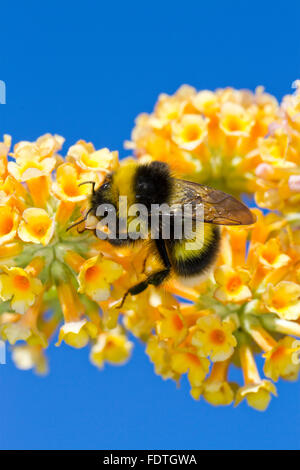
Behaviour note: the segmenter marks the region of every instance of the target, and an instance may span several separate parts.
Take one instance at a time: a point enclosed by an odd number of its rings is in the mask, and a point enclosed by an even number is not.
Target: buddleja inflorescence
[[[127,290],[155,268],[157,260],[147,255],[145,245],[114,249],[107,241],[98,239],[92,231],[65,230],[87,212],[91,187],[79,183],[93,180],[97,186],[125,160],[118,162],[118,154],[107,149],[96,150],[92,144],[81,140],[69,148],[65,157],[59,156],[64,140],[61,136],[47,134],[32,142],[20,142],[10,151],[11,139],[6,134],[0,146],[0,326],[1,337],[12,345],[12,357],[17,367],[44,373],[47,369],[45,351],[51,341],[64,342],[77,349],[90,345],[90,360],[101,369],[105,363],[122,364],[129,358],[133,344],[127,339],[129,331],[146,343],[146,351],[160,376],[178,381],[183,374],[187,374],[193,398],[201,397],[215,405],[239,404],[245,397],[251,407],[264,410],[276,390],[273,382],[279,379],[295,380],[299,374],[300,322],[300,89],[297,81],[295,94],[284,97],[280,105],[260,87],[254,93],[244,90],[225,89],[197,92],[193,87],[183,86],[173,96],[161,95],[152,113],[138,116],[131,141],[126,144],[141,161],[161,160],[167,162],[178,176],[210,185],[240,197],[244,194],[255,197],[257,222],[250,228],[224,227],[222,231],[222,247],[214,270],[194,288],[186,287],[174,278],[159,288],[151,287],[139,295],[128,297],[122,309],[118,308],[119,301]],[[228,381],[230,363],[241,368],[244,381],[242,386]],[[263,379],[256,365],[255,354],[260,354],[264,357]],[[89,216],[85,227],[92,228],[95,221]]]

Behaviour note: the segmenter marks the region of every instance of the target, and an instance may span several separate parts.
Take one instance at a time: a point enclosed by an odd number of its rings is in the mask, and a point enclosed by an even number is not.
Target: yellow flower
[[[275,385],[271,382],[267,380],[262,380],[258,383],[255,383],[246,385],[240,388],[237,393],[235,402],[235,406],[241,403],[242,400],[246,398],[248,405],[259,411],[264,411],[268,406],[271,399],[271,394],[277,396]]]
[[[250,289],[246,284],[250,278],[249,274],[246,270],[242,269],[234,269],[228,266],[224,265],[216,269],[214,276],[216,281],[221,287],[217,288],[214,294],[215,298],[220,301],[225,303],[228,302],[240,303],[250,299],[252,295]]]
[[[281,377],[287,380],[296,380],[298,376],[300,368],[300,362],[296,363],[294,359],[294,354],[300,350],[300,343],[296,347],[296,343],[295,339],[289,336],[286,336],[278,341],[278,343],[270,350],[263,355],[266,359],[264,367],[264,371],[265,375],[275,381],[276,381]]]
[[[0,206],[0,245],[4,244],[14,239],[16,235],[19,219],[19,214],[14,208],[7,206]]]
[[[150,336],[147,342],[146,352],[154,366],[156,374],[161,375],[165,379],[172,378],[176,380],[179,378],[180,374],[172,369],[171,364],[171,355],[167,341],[160,341],[157,336]]]
[[[54,222],[48,214],[44,209],[34,208],[29,208],[24,211],[22,215],[22,219],[19,225],[18,232],[19,237],[25,242],[38,243],[36,244],[48,245],[52,238],[54,233]]]
[[[22,183],[18,182],[11,176],[7,175],[4,180],[0,184],[0,198],[1,206],[9,206],[16,209],[20,212],[22,212],[26,206],[25,201],[27,193]]]
[[[251,113],[243,108],[240,104],[229,102],[223,104],[220,111],[220,127],[223,132],[227,135],[234,136],[248,136],[254,123],[254,119]]]
[[[36,346],[47,347],[47,340],[44,334],[37,329],[36,325],[30,326],[21,318],[21,320],[16,322],[6,323],[0,326],[1,337],[6,340],[13,346],[17,341],[26,341],[28,345]]]
[[[22,314],[34,303],[36,298],[42,291],[42,284],[40,280],[34,277],[23,269],[16,267],[12,267],[2,266],[3,273],[0,276],[0,298],[5,301],[10,300],[11,308],[16,312]]]
[[[77,162],[75,163],[84,170],[105,172],[110,171],[116,166],[118,159],[118,152],[111,152],[106,148],[96,151],[95,150],[92,144],[88,143],[84,141],[78,141],[77,143],[69,148],[67,156],[69,160]]]
[[[197,354],[201,357],[209,356],[213,362],[225,360],[233,354],[234,348],[236,345],[236,340],[232,333],[236,326],[231,322],[222,321],[218,315],[208,315],[199,319],[197,322],[195,331],[192,337],[192,343],[197,349]]]
[[[242,400],[246,398],[248,405],[260,411],[264,411],[267,407],[271,398],[271,394],[277,396],[275,384],[267,380],[262,380],[259,375],[251,349],[248,344],[242,344],[239,349],[242,368],[244,377],[245,385],[238,390],[236,395],[235,406],[241,403]]]
[[[220,406],[220,405],[224,406],[228,405],[232,403],[234,399],[234,392],[231,386],[227,381],[222,381],[224,382],[204,383],[202,394],[205,400],[209,403],[215,406]]]
[[[279,240],[275,238],[271,238],[273,239],[268,240],[266,244],[262,244],[262,245],[258,247],[259,253],[259,260],[266,268],[273,269],[279,268],[288,264],[290,260],[290,257],[282,252]]]
[[[44,159],[40,161],[29,159],[20,160],[16,163],[17,162],[8,162],[8,171],[16,180],[21,182],[25,182],[29,180],[43,176],[47,176],[51,174],[55,167],[56,161],[54,157],[50,157]]]
[[[167,309],[163,307],[158,308],[162,316],[161,320],[157,322],[157,329],[158,333],[161,338],[168,338],[173,339],[176,345],[180,344],[186,336],[188,331],[183,317],[178,309]]]
[[[90,340],[96,338],[98,333],[99,325],[89,321],[83,317],[84,308],[73,285],[62,280],[66,272],[59,264],[53,270],[53,274],[58,279],[57,292],[60,304],[63,314],[65,322],[64,325],[60,328],[59,333],[58,341],[55,345],[59,346],[62,341],[71,346],[77,348],[81,348],[86,346]]]
[[[116,327],[116,329],[101,333],[98,338],[96,343],[92,347],[90,357],[91,362],[98,367],[102,368],[105,362],[115,365],[122,365],[129,359],[133,344],[129,341],[128,341],[125,335],[121,333],[120,329]]]
[[[259,149],[263,162],[270,163],[277,165],[283,165],[289,162],[284,161],[288,150],[289,140],[287,133],[283,127],[278,127],[273,134],[263,139],[259,140],[258,145]],[[272,171],[272,166],[270,168]]]
[[[54,276],[58,281],[57,290],[57,294],[60,304],[64,318],[66,324],[75,323],[74,328],[80,327],[78,331],[80,331],[81,326],[85,326],[77,323],[82,320],[82,317],[84,310],[83,306],[76,291],[70,278],[68,283],[64,278],[65,272],[59,264],[57,264],[51,269]]]
[[[171,309],[174,304],[173,298],[170,294],[168,295],[151,286],[145,291],[134,298],[127,298],[124,307],[124,326],[136,336],[144,340],[148,340],[152,333],[153,326],[160,318],[159,307],[163,305],[166,309],[167,306]]]
[[[229,361],[228,360],[214,363],[209,377],[204,381],[202,388],[202,394],[205,400],[215,406],[223,405],[228,405],[233,402],[234,396],[234,391],[231,384],[227,383],[227,374],[229,365]]]
[[[42,347],[38,345],[30,345],[27,344],[23,345],[18,345],[13,347],[12,354],[12,359],[17,368],[21,370],[27,370],[34,369],[37,374],[43,375],[48,372],[48,366],[46,357],[44,356]]]
[[[244,321],[245,328],[260,348],[264,351],[263,355],[266,359],[264,367],[264,374],[276,382],[280,376],[286,380],[296,380],[299,372],[300,364],[297,356],[300,350],[300,343],[292,337],[288,336],[282,338],[277,341],[262,327],[260,322],[252,315],[247,315],[248,318]],[[285,320],[270,318],[270,314],[263,317],[263,324],[276,331],[289,332],[300,336],[300,325]]]
[[[54,193],[59,199],[71,202],[77,203],[85,200],[90,193],[90,189],[89,185],[84,185],[78,186],[82,183],[88,180],[85,175],[80,173],[76,167],[76,166],[70,163],[64,163],[58,167],[56,177],[56,182],[53,183],[52,188]],[[93,179],[94,181],[95,175]]]
[[[40,314],[42,305],[42,293],[36,299],[34,304],[21,316],[20,315],[16,318],[10,314],[6,314],[6,318],[3,318],[3,322],[0,327],[1,337],[13,345],[18,341],[22,340],[27,342],[27,344],[34,346],[47,347],[47,338],[44,332],[40,331],[37,325],[38,318]]]
[[[20,142],[14,146],[14,153],[11,155],[18,161],[29,159],[40,160],[54,156],[56,157],[56,152],[60,150],[63,144],[65,139],[58,135],[52,135],[48,133],[38,138],[35,142],[31,142],[25,141]]]
[[[189,381],[192,387],[200,387],[203,381],[209,370],[210,361],[206,358],[200,357],[192,353],[178,350],[172,355],[171,364],[172,369],[177,373],[181,375],[187,372]]]
[[[51,133],[47,133],[40,137],[36,140],[36,144],[38,148],[39,154],[41,158],[45,158],[51,156],[57,156],[57,152],[61,149],[65,140],[62,136],[56,134],[54,135],[49,134]]]
[[[217,95],[213,92],[209,90],[202,90],[193,97],[192,102],[195,107],[199,112],[204,114],[206,116],[210,117],[214,117],[219,110],[220,104],[219,106],[219,101]]]
[[[95,301],[99,302],[109,298],[111,288],[111,284],[119,278],[123,274],[123,270],[122,266],[108,259],[105,259],[100,255],[95,257],[90,258],[81,265],[78,277],[79,287],[79,292],[87,294],[90,297]]]
[[[6,340],[12,345],[13,345],[18,341],[22,341],[20,340],[26,341],[30,338],[31,334],[31,331],[29,327],[23,325],[18,322],[10,322],[12,323],[7,323],[2,324],[0,329],[1,337],[5,340]]]
[[[86,346],[91,338],[96,338],[98,331],[97,326],[92,323],[87,321],[86,319],[75,321],[66,323],[60,328],[58,342],[57,341],[56,346],[60,345],[62,341],[71,346],[75,348],[82,348]]]
[[[275,285],[269,284],[265,293],[263,296],[264,303],[268,311],[275,313],[280,317],[287,320],[297,320],[300,316],[300,285],[293,282],[286,281],[282,281]]]
[[[168,125],[169,122],[180,118],[185,105],[184,101],[173,99],[162,93],[159,97],[158,102],[156,106],[156,110],[157,118],[151,119],[151,124],[158,129]]]
[[[202,143],[205,138],[207,134],[207,120],[200,115],[187,114],[182,117],[180,121],[175,121],[171,123],[172,129],[172,140],[177,144],[179,148],[186,150],[193,150],[197,148]]]

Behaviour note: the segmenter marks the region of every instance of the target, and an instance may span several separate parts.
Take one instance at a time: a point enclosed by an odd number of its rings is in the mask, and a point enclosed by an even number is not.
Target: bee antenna
[[[89,214],[93,209],[94,208],[90,208],[86,214],[84,218],[83,218],[71,225],[65,230],[68,231],[78,225],[79,225],[86,220],[87,220],[87,218]]]
[[[92,194],[96,193],[95,192],[95,188],[96,182],[94,181],[85,181],[87,182],[83,182],[78,185],[79,186],[81,186],[87,184],[92,184]]]

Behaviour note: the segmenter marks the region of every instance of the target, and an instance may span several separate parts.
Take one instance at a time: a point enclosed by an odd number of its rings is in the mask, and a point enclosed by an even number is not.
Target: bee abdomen
[[[185,246],[186,240],[174,240],[169,247],[169,254],[171,261],[173,270],[176,275],[187,278],[190,277],[197,276],[210,268],[214,263],[217,256],[220,243],[220,231],[218,226],[210,225],[207,231],[209,231],[204,239],[203,245],[200,249],[192,250],[185,250],[183,247]]]

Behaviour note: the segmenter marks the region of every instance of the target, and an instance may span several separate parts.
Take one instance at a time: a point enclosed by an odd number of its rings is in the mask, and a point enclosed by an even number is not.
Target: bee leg
[[[144,274],[146,270],[147,261],[149,257],[149,252],[144,259],[141,273]]]
[[[136,295],[141,293],[150,285],[159,286],[166,278],[169,274],[170,272],[170,268],[168,268],[158,271],[157,271],[151,274],[143,281],[131,287],[125,294],[118,308],[122,308],[126,299],[129,294],[132,295]]]
[[[164,241],[162,240],[155,240],[156,247],[162,261],[164,265],[163,269],[150,274],[145,280],[131,287],[125,294],[118,308],[122,308],[126,299],[129,294],[136,295],[144,291],[150,285],[159,286],[167,277],[170,273],[171,268],[171,264],[169,260]]]
[[[67,231],[68,231],[76,226],[80,225],[82,223],[87,220],[89,214],[92,212],[93,208],[90,208],[84,217],[78,221],[69,226],[66,230]],[[78,233],[83,233],[79,231]],[[83,231],[85,231],[84,229]]]

